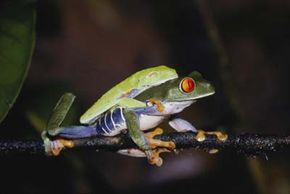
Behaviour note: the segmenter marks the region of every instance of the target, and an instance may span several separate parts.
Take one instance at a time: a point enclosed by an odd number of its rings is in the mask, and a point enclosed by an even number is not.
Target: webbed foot
[[[163,160],[159,155],[164,152],[170,152],[170,150],[174,150],[176,147],[175,143],[171,141],[165,141],[154,139],[155,136],[163,133],[163,130],[160,128],[156,128],[155,130],[151,132],[145,133],[145,136],[151,149],[152,150],[149,150],[145,151],[147,157],[150,164],[154,165],[161,166],[163,162]]]
[[[153,98],[150,98],[149,101],[152,105],[156,105],[157,106],[157,110],[160,112],[163,112],[164,111],[164,107],[160,101]]]
[[[197,133],[196,137],[195,137],[197,141],[201,142],[205,140],[206,139],[206,135],[214,135],[216,136],[218,140],[222,141],[226,141],[228,137],[228,135],[219,131],[215,131],[207,132],[202,130],[198,130]]]
[[[158,127],[158,128],[155,129],[155,130],[144,134],[147,140],[150,147],[151,148],[153,149],[161,147],[170,149],[171,150],[175,149],[176,147],[175,143],[171,141],[164,141],[156,139],[153,138],[157,135],[159,135],[163,133],[163,129],[162,129]]]

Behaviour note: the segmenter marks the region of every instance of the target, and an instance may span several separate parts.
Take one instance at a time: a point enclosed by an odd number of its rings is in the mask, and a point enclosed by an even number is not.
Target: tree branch
[[[173,141],[176,145],[178,149],[183,149],[192,148],[198,150],[210,151],[211,150],[230,150],[252,156],[263,155],[278,151],[289,152],[290,150],[290,136],[263,135],[255,134],[243,134],[235,136],[229,136],[227,140],[223,141],[218,140],[214,135],[206,135],[206,140],[200,142],[195,139],[196,133],[187,132],[181,133],[174,132],[167,134],[157,135],[156,139],[167,141]],[[137,148],[128,135],[123,134],[118,136],[110,137],[99,136],[90,138],[78,139],[73,140],[76,146],[72,149],[83,150],[95,150],[116,151],[120,149],[131,148]],[[36,140],[5,141],[0,141],[0,155],[15,154],[45,154],[42,139]]]

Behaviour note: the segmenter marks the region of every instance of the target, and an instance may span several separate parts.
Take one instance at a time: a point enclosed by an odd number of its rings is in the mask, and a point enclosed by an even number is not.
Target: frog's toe
[[[149,158],[148,156],[148,162],[153,165],[160,166],[162,166],[163,162],[163,160],[160,156],[160,154],[165,152],[169,152],[171,151],[165,148],[157,148],[159,149],[155,149],[151,151],[150,156]]]
[[[216,136],[218,140],[222,141],[226,141],[228,139],[228,135],[220,131],[213,131],[207,132],[202,130],[198,130],[197,133],[196,137],[195,137],[197,141],[201,142],[205,140],[206,139],[206,135],[214,135]]]
[[[147,140],[150,147],[150,148],[154,149],[159,147],[166,148],[170,149],[171,150],[175,149],[176,147],[175,143],[171,141],[164,141],[155,139],[153,138],[157,135],[159,135],[163,133],[163,130],[160,128],[156,128],[155,130],[151,132],[145,133],[145,136]]]
[[[159,167],[162,166],[163,162],[163,159],[162,158],[158,156],[159,157],[152,157],[152,158],[148,160],[151,165],[155,165]]]
[[[45,150],[48,155],[57,156],[59,155],[61,151],[65,148],[70,148],[74,147],[74,145],[73,141],[69,140],[62,139],[59,139],[51,141],[49,139],[49,142],[46,141],[45,144]]]
[[[64,147],[60,142],[56,140],[57,141],[53,141],[51,142],[51,146],[50,150],[51,154],[49,155],[57,156],[59,155],[61,151]]]
[[[74,146],[74,142],[71,140],[62,139],[58,139],[58,140],[64,147],[69,148],[73,148]]]
[[[148,139],[152,139],[157,135],[159,135],[163,133],[163,129],[158,127],[157,128],[152,131],[151,131],[147,133],[145,133],[145,135]]]

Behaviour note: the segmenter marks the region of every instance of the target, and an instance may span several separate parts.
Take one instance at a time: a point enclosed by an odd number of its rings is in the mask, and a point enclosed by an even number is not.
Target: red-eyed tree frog
[[[54,130],[47,131],[49,138],[45,138],[45,147],[48,154],[53,155],[58,155],[61,149],[65,147],[73,147],[73,143],[70,139],[90,137],[99,135],[108,136],[114,136],[121,133],[123,130],[127,130],[134,143],[138,145],[139,149],[119,150],[120,153],[132,156],[146,156],[150,164],[155,164],[159,166],[162,164],[162,160],[159,156],[159,152],[154,149],[160,147],[166,148],[171,150],[175,148],[174,142],[167,142],[153,139],[154,135],[162,133],[159,128],[154,132],[144,133],[142,132],[152,129],[156,127],[165,120],[169,120],[169,125],[178,132],[190,131],[197,132],[196,128],[192,124],[176,116],[178,114],[197,100],[211,95],[215,92],[213,87],[207,80],[203,79],[202,75],[195,71],[184,77],[179,77],[174,69],[164,66],[156,66],[158,67],[149,68],[138,72],[129,77],[114,87],[106,93],[86,112],[81,116],[80,121],[83,125],[66,127],[61,127]],[[50,137],[57,137],[56,139]]]

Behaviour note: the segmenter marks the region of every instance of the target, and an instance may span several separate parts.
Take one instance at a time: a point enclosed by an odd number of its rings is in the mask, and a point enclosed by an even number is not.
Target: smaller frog
[[[167,119],[171,127],[179,132],[191,131],[197,133],[197,140],[204,141],[204,132],[198,132],[192,124],[185,120],[178,117],[177,114],[181,112],[199,99],[215,94],[213,86],[208,81],[203,78],[201,74],[195,71],[184,77],[178,77],[174,69],[164,66],[153,67],[136,73],[122,82],[116,87],[109,91],[86,112],[81,118],[81,123],[86,125],[65,127],[61,127],[47,133],[51,137],[58,137],[51,141],[46,138],[45,145],[47,154],[58,155],[61,149],[65,147],[74,147],[73,143],[70,139],[90,137],[99,135],[108,136],[114,136],[121,133],[123,130],[127,130],[134,143],[138,145],[139,149],[134,149],[120,150],[119,153],[137,157],[142,156],[146,156],[150,164],[154,164],[158,166],[162,165],[162,158],[158,156],[161,152],[175,149],[175,142],[168,141],[154,140],[154,136],[163,132],[159,127],[155,131],[143,134],[143,132],[154,128]],[[160,77],[150,83],[150,79],[157,75]],[[105,108],[100,107],[100,101],[105,101]],[[134,80],[135,82],[128,86],[128,80]],[[110,97],[110,93],[114,94],[114,97]],[[165,148],[163,149],[155,149],[157,148]]]

